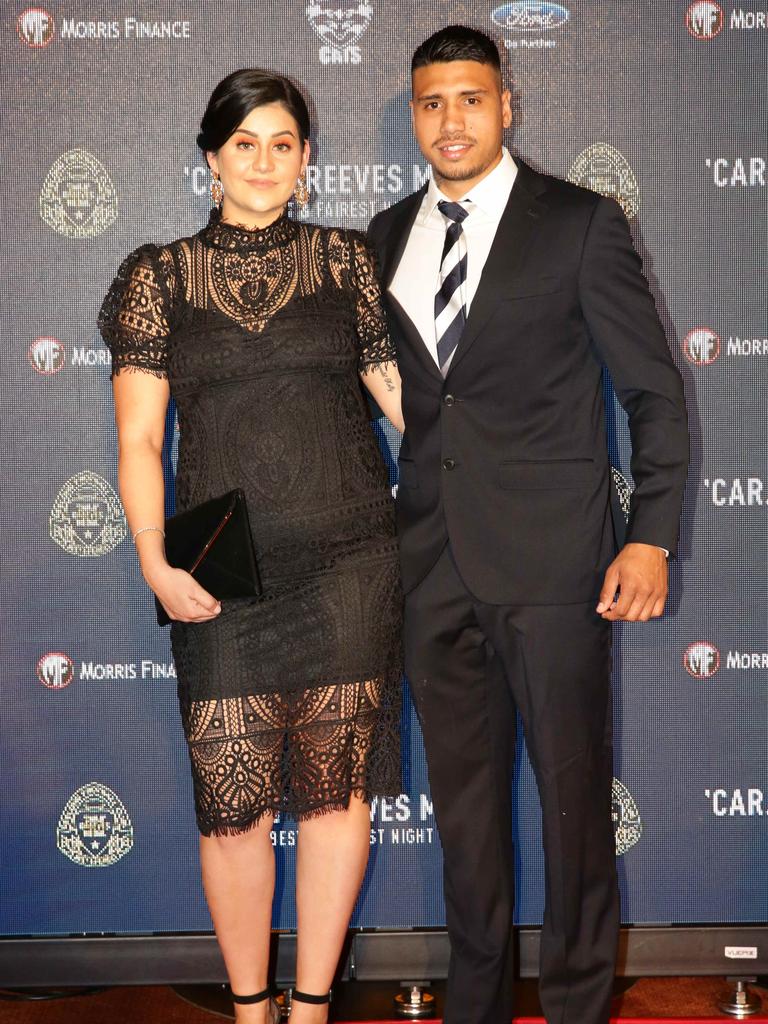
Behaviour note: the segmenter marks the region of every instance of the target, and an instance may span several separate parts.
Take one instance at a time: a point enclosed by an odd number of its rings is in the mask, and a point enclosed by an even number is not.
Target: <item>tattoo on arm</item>
[[[396,389],[391,377],[388,372],[387,367],[388,364],[379,364],[379,370],[383,379],[388,392],[394,392]]]

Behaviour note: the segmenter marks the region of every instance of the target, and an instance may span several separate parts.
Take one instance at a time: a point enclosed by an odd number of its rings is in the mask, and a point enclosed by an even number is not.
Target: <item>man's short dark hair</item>
[[[482,32],[465,26],[453,25],[439,30],[422,43],[413,54],[411,70],[434,63],[457,61],[474,61],[492,66],[501,74],[501,65],[499,51],[493,40]]]

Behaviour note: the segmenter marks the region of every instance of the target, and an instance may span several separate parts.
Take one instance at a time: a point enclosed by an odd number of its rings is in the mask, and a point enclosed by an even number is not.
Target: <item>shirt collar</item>
[[[506,205],[517,174],[517,165],[506,147],[502,147],[502,158],[498,165],[464,196],[458,201],[469,200],[484,213],[496,220],[500,219]],[[437,185],[434,177],[430,177],[428,188],[424,198],[424,205],[422,212],[424,219],[431,217],[437,212],[437,204],[441,201],[450,201],[441,191]]]

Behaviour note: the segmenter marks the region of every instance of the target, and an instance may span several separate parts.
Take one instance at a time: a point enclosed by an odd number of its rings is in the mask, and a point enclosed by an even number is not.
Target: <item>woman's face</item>
[[[222,216],[225,220],[251,228],[264,227],[279,217],[294,190],[298,177],[306,168],[309,156],[309,143],[301,144],[298,126],[294,118],[281,103],[271,103],[252,110],[217,152],[206,153],[212,171],[220,176],[224,192]]]

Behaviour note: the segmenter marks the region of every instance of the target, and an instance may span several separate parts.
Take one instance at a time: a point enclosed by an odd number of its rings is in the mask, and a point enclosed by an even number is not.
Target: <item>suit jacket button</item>
[[[454,405],[455,399],[452,394],[446,394],[443,399],[445,405],[450,406]]]
[[[455,462],[452,458],[447,458],[442,461],[442,466],[444,470],[449,471],[453,470],[455,466]]]

